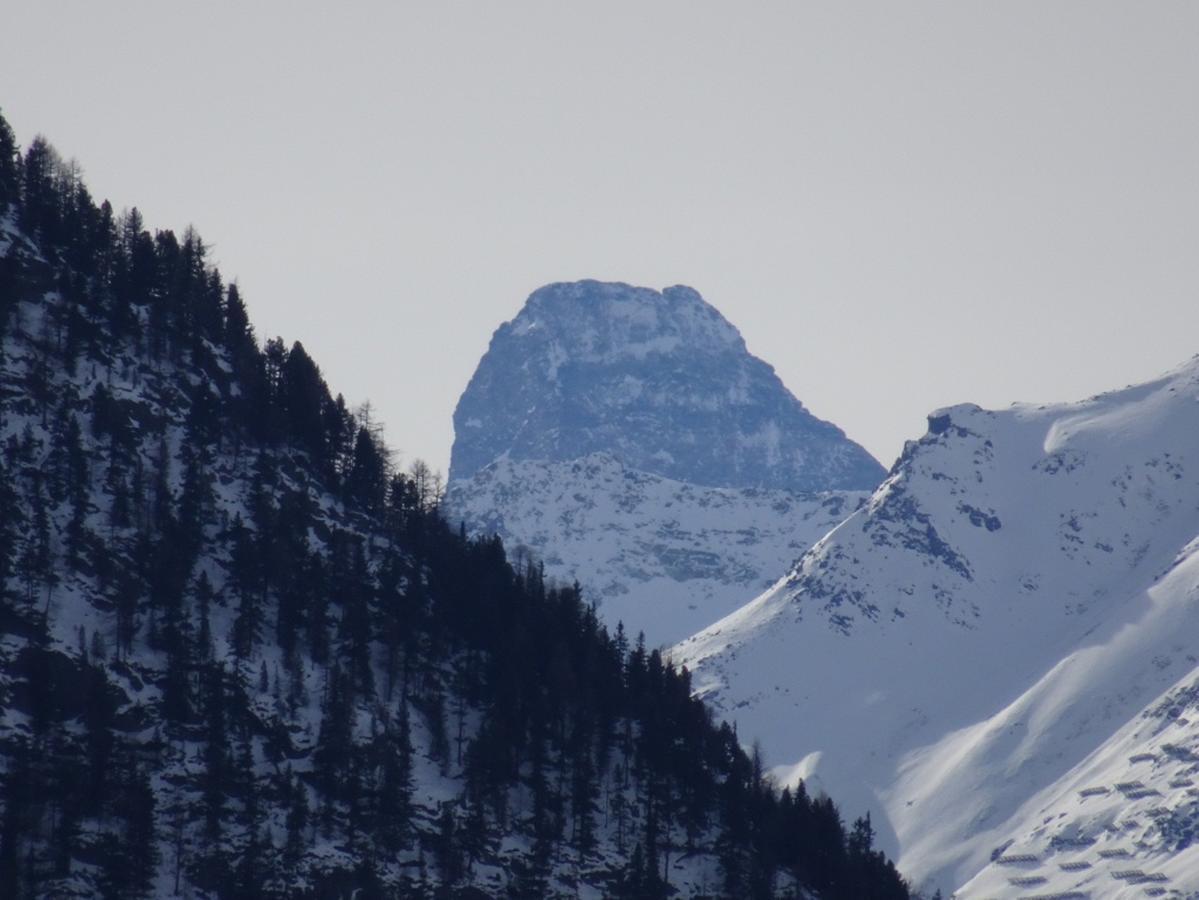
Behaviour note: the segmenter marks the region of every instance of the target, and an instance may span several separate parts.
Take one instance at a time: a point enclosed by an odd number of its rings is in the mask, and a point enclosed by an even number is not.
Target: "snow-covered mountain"
[[[733,610],[770,585],[776,572],[784,570],[867,498],[866,492],[835,491],[804,495],[783,490],[713,488],[681,482],[628,467],[608,453],[594,453],[577,460],[555,462],[502,458],[464,480],[452,481],[442,507],[450,521],[463,521],[471,534],[500,534],[511,553],[526,548],[545,565],[547,575],[565,583],[579,581],[585,597],[597,601],[601,617],[611,625],[621,620],[632,635],[644,630],[650,645],[676,642]]]
[[[1015,888],[1064,897],[1099,897],[1192,896],[1199,883],[1199,728],[1199,672],[1191,672],[1150,704],[1072,771],[1024,804],[1011,837],[992,852],[992,863],[956,894],[964,899],[1007,895]],[[1162,588],[1192,590],[1199,575],[1191,559]]]
[[[551,284],[534,292],[516,318],[499,327],[456,408],[450,480],[465,479],[497,459],[566,461],[608,451],[635,469],[694,484],[808,491],[875,488],[885,473],[876,461],[835,426],[812,416],[783,385],[770,366],[750,354],[738,330],[691,288],[678,286],[659,291],[617,283],[585,282]]]
[[[1083,762],[1118,758],[1125,747],[1119,733],[1139,711],[1194,669],[1199,641],[1199,560],[1199,359],[1155,381],[1074,404],[1016,406],[998,413],[965,404],[933,413],[926,436],[909,446],[869,502],[810,550],[786,578],[755,601],[675,647],[674,659],[691,667],[699,693],[737,721],[743,739],[760,738],[777,774],[830,790],[855,812],[869,807],[884,844],[916,884],[958,888],[986,865],[996,847],[1042,823],[1037,811],[1093,779]]]
[[[783,385],[769,366],[749,353],[738,330],[689,287],[670,287],[660,292],[618,283],[584,282],[551,284],[534,292],[514,320],[500,326],[457,406],[450,483],[443,509],[452,521],[463,520],[470,534],[499,534],[509,547],[527,547],[555,579],[580,582],[610,627],[621,621],[632,635],[644,631],[651,645],[676,641],[731,611],[768,586],[812,544],[860,504],[885,473],[875,461],[834,426],[813,417]]]

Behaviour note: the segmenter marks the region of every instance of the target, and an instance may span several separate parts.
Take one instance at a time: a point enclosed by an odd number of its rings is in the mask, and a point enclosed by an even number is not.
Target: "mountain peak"
[[[451,463],[450,480],[466,478],[505,454],[514,459],[567,460],[606,451],[634,468],[674,479],[713,487],[774,488],[802,491],[871,488],[881,480],[884,471],[872,457],[834,426],[811,415],[786,388],[769,365],[750,354],[739,331],[695,290],[678,284],[660,291],[616,282],[582,281],[551,284],[534,291],[516,317],[497,329],[454,414],[456,436]]]
[[[524,336],[541,329],[548,337],[572,345],[577,358],[592,360],[615,357],[644,358],[651,355],[668,355],[683,345],[693,350],[746,352],[744,341],[737,329],[692,288],[678,284],[659,291],[618,282],[583,281],[551,283],[532,293],[518,316],[508,324],[514,335]]]

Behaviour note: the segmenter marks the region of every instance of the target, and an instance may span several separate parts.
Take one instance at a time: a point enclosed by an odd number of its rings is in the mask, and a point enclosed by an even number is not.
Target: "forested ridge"
[[[22,153],[0,118],[0,836],[0,884],[6,897],[237,897],[680,896],[900,898],[909,894],[890,863],[875,849],[868,819],[846,828],[830,799],[771,787],[757,758],[691,694],[689,677],[639,640],[603,628],[575,585],[550,585],[532,560],[509,561],[497,539],[470,539],[439,516],[440,479],[421,463],[399,470],[369,412],[333,394],[303,345],[257,339],[236,285],[223,281],[198,234],[147,230],[139,214],[94,203],[78,171],[40,137]]]

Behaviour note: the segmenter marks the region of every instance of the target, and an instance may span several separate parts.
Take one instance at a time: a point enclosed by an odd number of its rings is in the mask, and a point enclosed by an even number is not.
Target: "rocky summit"
[[[551,284],[534,292],[516,318],[499,327],[456,408],[450,480],[465,479],[499,458],[569,461],[596,452],[609,452],[630,467],[683,482],[716,487],[782,489],[796,491],[874,488],[885,474],[878,462],[834,425],[816,418],[787,390],[771,366],[749,353],[740,332],[692,288],[677,285],[660,291],[619,283],[583,282]]]

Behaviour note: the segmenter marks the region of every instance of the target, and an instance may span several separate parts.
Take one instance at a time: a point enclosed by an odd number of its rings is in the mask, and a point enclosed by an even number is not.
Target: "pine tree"
[[[260,641],[263,617],[261,557],[256,551],[251,532],[245,527],[238,514],[230,530],[232,544],[231,553],[230,578],[238,603],[230,640],[239,661],[248,659],[254,648]]]
[[[197,577],[195,585],[196,611],[198,621],[196,631],[197,637],[196,658],[204,663],[210,661],[213,651],[210,618],[211,606],[215,595],[206,571],[201,571]]]
[[[254,767],[253,741],[249,734],[244,734],[240,742],[238,768],[242,783],[240,791],[242,799],[241,811],[238,817],[242,832],[241,852],[235,871],[236,896],[248,899],[262,897],[264,885],[271,863],[271,847],[269,839],[263,837],[264,815]]]
[[[19,537],[24,514],[10,477],[2,454],[0,454],[0,629],[17,618],[17,608],[14,602],[13,580],[18,568],[18,555]]]
[[[120,789],[114,796],[118,803],[115,810],[119,830],[106,830],[101,837],[101,862],[100,885],[101,895],[106,898],[136,898],[149,896],[152,881],[159,858],[155,824],[155,798],[146,774],[131,754],[127,754],[120,770]]]
[[[175,601],[167,607],[162,630],[162,643],[166,658],[165,674],[162,697],[162,715],[168,723],[179,725],[189,722],[192,718],[191,675],[195,664],[193,644],[190,623],[180,603]]]
[[[150,522],[154,533],[161,536],[171,534],[175,522],[174,515],[174,497],[170,486],[171,478],[171,457],[170,448],[165,435],[159,441],[154,462],[151,502],[151,517]]]
[[[222,663],[209,663],[204,669],[204,710],[205,746],[203,752],[204,767],[200,784],[205,816],[205,836],[210,845],[218,850],[223,828],[223,817],[229,791],[231,786],[229,782],[230,758],[227,712],[228,703],[226,685],[227,675]]]
[[[349,539],[348,535],[335,536],[331,576],[332,588],[342,599],[343,607],[340,632],[341,654],[348,662],[357,693],[368,698],[374,694],[374,683],[371,650],[372,635],[370,602],[371,598],[370,578],[361,541]]]
[[[283,356],[278,377],[280,394],[289,437],[310,454],[313,460],[327,472],[331,469],[325,441],[323,410],[329,399],[328,390],[318,368],[298,340]]]
[[[131,651],[138,628],[138,601],[141,594],[140,587],[135,574],[128,568],[122,567],[117,570],[114,588],[113,604],[115,616],[115,642],[117,659],[121,659],[128,656]]]
[[[62,211],[59,195],[55,187],[55,181],[63,164],[57,152],[44,137],[39,135],[34,138],[27,149],[22,167],[23,185],[20,223],[25,230],[52,246],[62,239],[61,225]]]
[[[8,122],[0,115],[0,215],[11,204],[18,201],[21,179],[19,151],[15,136]]]
[[[196,437],[197,428],[189,428],[188,436],[181,448],[183,467],[182,490],[178,506],[178,539],[181,543],[182,555],[188,559],[194,558],[201,548],[205,533],[205,528],[212,523],[215,513],[215,500],[212,479],[210,472],[211,458],[208,445]]]
[[[9,750],[8,768],[0,776],[5,801],[0,826],[0,883],[15,887],[25,883],[25,858],[28,837],[34,832],[35,796],[35,786],[31,776],[32,766],[29,744],[25,736],[18,736],[13,742]],[[20,891],[14,890],[15,895],[20,896]]]
[[[330,594],[325,566],[320,555],[314,552],[309,557],[304,568],[304,582],[307,586],[306,597],[307,636],[309,652],[314,663],[323,666],[329,659],[329,614]]]
[[[350,689],[350,680],[335,662],[329,668],[326,678],[326,693],[322,707],[322,714],[317,743],[313,753],[313,773],[315,785],[328,802],[340,799],[344,794],[347,763],[351,755],[353,743],[353,718],[354,714],[353,695]]]
[[[360,427],[355,440],[352,461],[346,479],[346,494],[351,501],[372,512],[379,512],[383,508],[388,482],[388,467],[387,462],[376,440],[367,427]]]
[[[55,559],[48,508],[49,503],[40,472],[35,471],[32,475],[32,485],[28,497],[31,508],[30,531],[26,537],[25,548],[18,563],[25,585],[26,601],[31,607],[35,602],[39,585],[44,591],[44,601],[43,624],[48,613],[53,587],[59,582],[54,563]]]
[[[275,636],[285,658],[290,659],[297,651],[299,638],[307,620],[309,594],[315,587],[308,582],[309,553],[308,534],[313,521],[313,504],[306,484],[302,483],[294,489],[285,489],[281,498],[275,522],[275,531],[269,543],[271,580],[276,586],[276,607]]]
[[[864,857],[870,854],[873,848],[875,834],[869,812],[855,820],[848,836],[847,849],[850,854],[855,856]]]
[[[437,830],[434,842],[434,859],[439,872],[443,889],[452,888],[459,882],[463,874],[463,861],[456,819],[451,802],[442,802],[437,821]]]
[[[284,866],[293,871],[308,851],[307,834],[310,816],[307,789],[302,781],[294,778],[289,767],[286,781],[288,799],[289,797],[286,819],[286,837],[283,852]]]
[[[388,723],[383,735],[379,807],[379,841],[385,851],[394,853],[406,845],[411,813],[412,778],[412,749],[407,701],[402,698],[398,704],[394,723]]]

